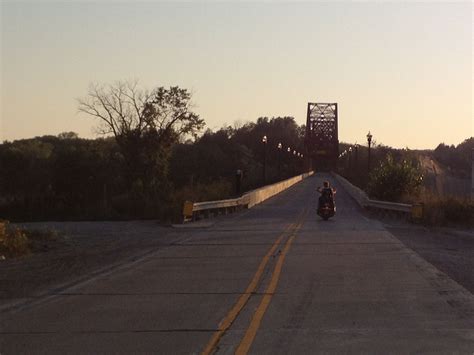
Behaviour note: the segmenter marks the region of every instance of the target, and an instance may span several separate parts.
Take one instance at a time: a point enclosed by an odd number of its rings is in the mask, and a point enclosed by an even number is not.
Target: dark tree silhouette
[[[204,122],[197,113],[192,112],[191,95],[187,90],[176,87],[165,88],[159,87],[151,91],[138,88],[137,82],[119,82],[113,85],[105,85],[91,84],[87,96],[78,100],[79,106],[79,111],[97,118],[101,121],[97,131],[105,135],[113,134],[125,161],[126,174],[129,185],[134,187],[136,191],[141,191],[148,196],[152,194],[161,194],[167,191],[167,181],[168,165],[172,145],[190,135],[194,135],[204,126]]]

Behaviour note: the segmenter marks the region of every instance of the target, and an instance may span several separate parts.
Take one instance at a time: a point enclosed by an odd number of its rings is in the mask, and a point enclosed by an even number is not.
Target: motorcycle
[[[327,198],[320,197],[322,198],[319,201],[319,205],[318,210],[317,212],[320,217],[326,221],[330,218],[333,217],[336,213],[336,204],[334,203],[334,199],[333,197]]]
[[[326,221],[330,218],[334,216],[336,211],[336,207],[333,200],[331,201],[326,201],[321,203],[316,213]]]

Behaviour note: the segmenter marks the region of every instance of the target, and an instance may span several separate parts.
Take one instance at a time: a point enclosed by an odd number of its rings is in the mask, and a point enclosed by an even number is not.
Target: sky
[[[117,2],[109,1],[25,2],[1,0],[0,142],[74,130],[82,137],[95,138],[98,121],[78,111],[77,98],[85,97],[90,83],[112,83],[122,80],[139,80],[141,87],[178,86],[191,90],[196,112],[206,121],[207,127],[215,130],[225,125],[239,125],[262,116],[294,116],[298,124],[306,124],[307,102],[337,102],[339,114],[339,141],[364,144],[369,129],[376,142],[395,147],[417,149],[434,149],[439,143],[458,144],[473,135],[473,94],[472,89],[473,5],[469,2],[285,2],[268,0],[264,2]]]

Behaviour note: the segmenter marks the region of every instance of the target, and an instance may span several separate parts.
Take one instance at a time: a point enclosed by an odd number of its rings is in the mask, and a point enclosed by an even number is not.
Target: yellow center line
[[[249,299],[252,293],[256,290],[258,283],[271,256],[275,251],[281,242],[286,233],[293,228],[295,224],[291,223],[274,243],[262,260],[252,280],[243,294],[242,293],[237,302],[222,321],[219,325],[219,328],[213,335],[201,355],[207,355],[212,354],[220,339],[228,328],[229,328],[236,318]]]
[[[254,340],[264,315],[270,303],[277,286],[285,257],[298,231],[302,227],[302,222],[300,222],[295,229],[294,232],[287,241],[283,250],[278,259],[274,269],[273,275],[260,303],[244,336],[235,353],[237,355],[243,355],[247,354]]]

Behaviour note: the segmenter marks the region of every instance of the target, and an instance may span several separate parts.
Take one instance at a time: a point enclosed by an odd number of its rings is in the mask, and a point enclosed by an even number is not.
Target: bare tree
[[[204,121],[199,116],[191,111],[191,94],[185,89],[174,87],[167,89],[160,87],[152,91],[138,89],[138,82],[118,82],[113,85],[107,85],[91,84],[87,96],[83,99],[78,99],[79,111],[90,115],[99,118],[101,122],[99,133],[104,134],[113,134],[115,137],[132,134],[140,136],[147,132],[154,131],[159,135],[172,131],[179,137],[185,134],[193,134],[204,127]]]
[[[194,135],[204,127],[204,121],[197,114],[192,111],[191,95],[187,90],[176,87],[165,88],[159,87],[151,91],[140,89],[136,82],[118,82],[112,85],[91,84],[86,97],[78,100],[78,107],[79,111],[100,119],[98,132],[104,135],[113,134],[127,163],[127,168],[132,180],[139,178],[146,184],[151,185],[157,180],[156,176],[166,174],[171,144],[188,135]]]

